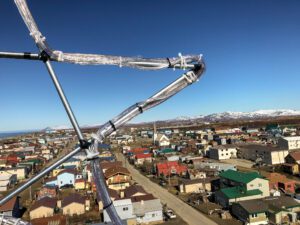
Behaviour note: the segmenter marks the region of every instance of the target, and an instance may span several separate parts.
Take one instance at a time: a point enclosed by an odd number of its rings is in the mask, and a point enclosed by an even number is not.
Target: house
[[[223,188],[218,191],[215,192],[215,201],[223,207],[228,207],[234,203],[243,201],[247,200],[256,199],[260,199],[264,197],[262,192],[258,189],[250,190],[248,190],[244,187],[238,186],[234,186],[236,187]]]
[[[188,169],[188,175],[189,179],[193,180],[196,179],[201,179],[206,178],[206,173],[205,171],[201,171],[197,169]]]
[[[295,149],[299,149],[300,147],[300,136],[293,136],[291,137],[280,137],[278,140],[278,146],[279,146],[285,149],[291,150]]]
[[[298,164],[299,166],[300,162],[300,151],[296,151],[294,152],[290,152],[285,158],[285,162],[289,164]]]
[[[53,215],[55,216],[39,218],[33,219],[30,221],[31,225],[67,225],[69,224],[67,220],[66,216],[60,215]]]
[[[122,167],[118,166],[113,166],[115,167],[111,167],[105,171],[104,175],[106,180],[106,182],[109,188],[116,190],[122,190],[130,186],[131,177],[130,173],[127,168]]]
[[[224,160],[232,158],[236,158],[237,156],[237,148],[231,145],[222,145],[218,146],[215,146],[211,148],[210,147],[209,154],[209,158],[215,159],[218,160]]]
[[[84,214],[87,209],[89,209],[89,204],[84,197],[80,195],[75,193],[76,194],[71,194],[64,198],[61,203],[61,207],[63,211],[63,215],[70,215],[68,216],[79,215]]]
[[[289,179],[284,175],[277,173],[271,173],[266,177],[269,181],[269,184],[270,190],[275,189],[275,190],[279,190],[279,189],[283,191],[284,192],[291,193],[295,193],[295,191],[296,181]]]
[[[193,164],[195,169],[203,169],[205,168],[214,169],[220,172],[226,171],[229,170],[237,170],[236,166],[232,164],[216,162],[206,162],[202,160],[193,160]]]
[[[158,223],[164,222],[163,221],[163,210],[162,205],[159,199],[155,198],[154,198],[152,194],[151,194],[146,195],[133,197],[131,198],[133,207],[133,212],[136,217],[137,223],[141,224]]]
[[[145,154],[136,154],[135,157],[135,165],[141,165],[145,162],[150,162],[150,164],[153,160],[152,153],[149,153]]]
[[[275,197],[268,197],[264,199],[261,200],[268,205],[268,212],[269,224],[295,224],[295,223],[297,219],[297,214],[299,214],[300,210],[300,203],[298,202],[294,199],[290,197],[286,196],[279,196]]]
[[[161,162],[156,164],[156,168],[157,176],[161,176],[162,175],[166,177],[167,176],[175,175],[179,175],[181,176],[186,175],[187,171],[187,166],[180,164],[177,162]]]
[[[0,207],[0,213],[6,216],[12,216],[10,217],[20,218],[22,213],[21,210],[20,202],[19,201],[19,197],[14,197],[12,198],[2,205]]]
[[[108,192],[111,200],[112,202],[116,200],[116,199],[120,199],[120,197],[117,191],[112,189],[108,188]],[[101,213],[103,210],[103,204],[102,200],[97,198],[99,210]],[[96,186],[95,189],[94,191],[96,191]]]
[[[154,133],[154,144],[160,147],[166,146],[165,147],[170,145],[170,141],[168,137],[164,134],[160,134]]]
[[[236,202],[254,199],[258,199],[270,196],[269,185],[269,181],[261,176],[258,172],[242,172],[231,170],[226,171],[219,174],[220,178],[220,190],[215,193],[215,200],[224,207],[228,207],[230,205],[234,202]]]
[[[48,217],[53,216],[57,205],[57,200],[52,198],[46,197],[36,201],[32,206],[30,209],[30,219],[40,218],[44,217]]]
[[[106,171],[106,170],[112,167],[117,166],[122,166],[122,162],[120,161],[110,162],[106,161],[102,161],[101,163],[100,161],[100,166],[104,174]]]
[[[199,193],[207,191],[210,192],[211,190],[211,180],[209,179],[204,178],[204,179],[182,180],[182,184],[180,184],[180,192],[183,193]]]
[[[129,198],[133,197],[140,196],[148,194],[144,189],[142,186],[138,185],[132,185],[128,187],[124,190],[124,196],[125,198]]]
[[[27,177],[26,168],[27,167],[13,167],[9,168],[5,168],[1,170],[0,171],[0,175],[9,175],[14,174],[16,175],[18,180],[22,180],[26,178]]]
[[[37,198],[38,200],[43,198],[45,197],[56,198],[57,196],[57,187],[55,186],[46,186],[48,185],[44,186],[39,190],[37,194]]]
[[[267,215],[268,213],[268,205],[265,203],[261,201],[255,200],[249,200],[247,201],[243,201],[238,203],[234,203],[231,210],[233,215],[239,220],[243,222],[246,225],[254,225],[269,224]]]
[[[83,179],[76,179],[75,182],[75,190],[86,190],[84,189],[88,188],[88,186],[87,182]]]
[[[72,169],[66,169],[61,171],[57,174],[56,179],[57,177],[57,184],[59,188],[60,188],[66,185],[74,185],[75,183],[75,179],[76,171]]]
[[[165,149],[158,150],[157,153],[159,155],[166,155],[164,156],[168,155],[172,155],[176,154],[176,151],[174,149],[170,148],[163,148]]]
[[[14,174],[10,174],[6,175],[0,175],[0,192],[5,191],[7,191],[10,187],[15,185],[17,182],[17,176]]]
[[[241,158],[253,161],[259,163],[261,163],[269,165],[275,165],[285,163],[285,157],[289,154],[288,150],[278,146],[259,144],[240,144],[238,148],[238,156]]]
[[[113,201],[114,208],[115,208],[121,220],[128,220],[128,219],[132,220],[136,220],[136,216],[134,214],[133,210],[133,206],[132,202],[130,198],[129,199],[125,198],[127,199],[120,199]],[[106,223],[111,222],[111,221],[106,209],[104,209],[103,213],[103,217],[104,223]]]
[[[250,225],[267,224],[275,224],[273,225],[282,224],[295,224],[300,208],[300,204],[291,197],[283,196],[278,196],[276,197],[269,197],[261,199],[243,201],[238,203],[234,203],[231,210],[233,215],[246,224]]]
[[[50,177],[44,180],[44,185],[47,186],[55,186],[56,188],[57,184],[57,178],[55,177]]]
[[[74,158],[73,157],[67,160],[67,161],[62,164],[62,166],[66,167],[69,166],[76,166],[74,167],[78,168],[80,167],[80,163],[81,163],[80,159]]]

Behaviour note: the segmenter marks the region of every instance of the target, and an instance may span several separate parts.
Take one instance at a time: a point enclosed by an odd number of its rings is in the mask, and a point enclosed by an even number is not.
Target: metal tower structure
[[[33,39],[38,49],[38,53],[31,53],[25,52],[21,53],[11,52],[0,52],[0,58],[4,58],[34,60],[39,60],[43,62],[51,78],[67,114],[79,140],[79,146],[48,167],[43,169],[40,173],[33,177],[0,200],[0,205],[4,204],[12,198],[29,187],[34,183],[67,160],[82,150],[86,152],[87,158],[90,162],[94,181],[97,189],[97,198],[103,202],[103,207],[107,212],[111,220],[114,224],[121,225],[122,223],[116,211],[108,193],[103,173],[100,164],[98,148],[98,144],[103,142],[104,138],[138,115],[151,108],[157,106],[199,79],[205,70],[205,65],[201,55],[190,55],[184,56],[180,54],[176,57],[172,58],[153,58],[131,57],[92,54],[70,53],[65,53],[59,50],[52,49],[46,41],[46,39],[39,30],[37,25],[28,7],[26,0],[14,0],[19,12]],[[83,135],[79,125],[53,67],[51,61],[84,65],[113,65],[121,67],[129,67],[146,70],[155,70],[168,68],[188,70],[180,77],[147,99],[131,106],[115,117],[100,127],[97,133],[93,134],[92,139],[86,140]],[[30,224],[18,219],[2,215],[0,218],[0,224]]]

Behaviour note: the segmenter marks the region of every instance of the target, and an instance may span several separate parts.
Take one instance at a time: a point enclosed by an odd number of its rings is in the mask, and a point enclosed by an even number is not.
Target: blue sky
[[[137,1],[56,0],[28,0],[29,6],[41,30],[52,47],[67,52],[77,52],[150,57],[174,57],[180,52],[184,54],[203,54],[207,65],[207,71],[199,82],[189,87],[168,101],[138,117],[134,122],[172,118],[183,115],[187,116],[227,111],[251,111],[259,109],[277,109],[281,108],[300,109],[299,95],[300,65],[299,61],[300,51],[300,2],[295,0],[286,1],[266,0],[230,0],[184,1],[169,0]],[[144,71],[108,66],[84,66],[53,63],[66,94],[81,125],[105,122],[132,104],[148,97],[181,75],[181,70]],[[0,94],[1,98],[0,117],[0,131],[41,128],[69,123],[66,115],[44,66],[42,62],[0,59]],[[0,1],[0,51],[37,51],[15,6],[13,1]]]

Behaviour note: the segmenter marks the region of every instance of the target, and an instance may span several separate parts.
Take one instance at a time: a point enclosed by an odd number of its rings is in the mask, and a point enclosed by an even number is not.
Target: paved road
[[[172,208],[184,221],[191,225],[215,225],[217,224],[196,210],[179,199],[175,196],[170,193],[165,189],[155,183],[151,182],[148,178],[139,173],[133,166],[126,162],[126,166],[130,172],[134,180],[143,186],[145,190],[161,200],[163,204],[167,203],[168,207]],[[123,155],[117,152],[116,156],[119,161],[125,162],[125,159]]]

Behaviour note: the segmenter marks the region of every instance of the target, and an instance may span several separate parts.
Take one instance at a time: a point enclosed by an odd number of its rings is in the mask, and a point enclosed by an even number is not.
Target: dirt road
[[[162,203],[167,203],[168,207],[172,208],[184,221],[191,225],[216,225],[216,223],[211,220],[190,206],[186,204],[176,197],[160,186],[152,182],[146,177],[141,174],[131,165],[129,163],[125,163],[125,157],[120,153],[115,153],[118,160],[123,162],[131,173],[133,179],[137,182],[144,187],[145,190],[161,200]]]

